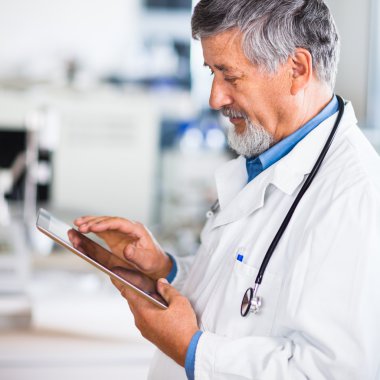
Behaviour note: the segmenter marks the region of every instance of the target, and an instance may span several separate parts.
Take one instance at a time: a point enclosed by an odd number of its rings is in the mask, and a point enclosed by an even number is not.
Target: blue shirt
[[[246,165],[248,176],[248,183],[265,170],[289,153],[304,137],[325,120],[336,113],[339,108],[339,104],[335,95],[330,102],[319,114],[293,133],[277,143],[257,157],[249,159],[246,159]],[[202,333],[203,332],[199,331],[194,334],[188,348],[185,363],[185,368],[187,376],[189,380],[194,380],[195,361],[195,357],[197,345]],[[168,281],[174,279],[177,270],[174,259],[172,256],[173,268],[168,277]]]
[[[169,283],[172,283],[175,277],[176,277],[177,271],[177,265],[176,261],[173,256],[166,252],[167,256],[168,255],[172,262],[172,268],[170,272],[166,278]]]

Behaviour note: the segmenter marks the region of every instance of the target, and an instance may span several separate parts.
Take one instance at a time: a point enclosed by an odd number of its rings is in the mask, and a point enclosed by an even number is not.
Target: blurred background
[[[195,254],[206,212],[216,197],[213,179],[214,169],[233,156],[226,146],[223,123],[218,114],[209,110],[208,100],[211,78],[204,65],[199,43],[191,40],[190,23],[192,0],[0,0],[0,379],[77,379],[90,376],[93,380],[111,376],[115,379],[145,379],[154,348],[139,335],[126,303],[111,286],[107,276],[94,270],[85,262],[54,245],[35,229],[36,210],[43,206],[69,223],[76,217],[85,214],[119,215],[145,223],[158,238],[164,248],[179,255]],[[380,8],[379,0],[329,0],[342,38],[342,51],[336,92],[353,102],[361,127],[378,151],[380,147]]]

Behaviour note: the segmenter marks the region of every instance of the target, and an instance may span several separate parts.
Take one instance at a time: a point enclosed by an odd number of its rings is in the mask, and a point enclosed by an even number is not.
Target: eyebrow
[[[232,69],[222,64],[223,65],[214,65],[215,68],[220,71],[224,72],[228,72],[233,70],[235,69]],[[203,66],[206,67],[212,68],[210,66],[210,65],[205,62],[204,62]]]

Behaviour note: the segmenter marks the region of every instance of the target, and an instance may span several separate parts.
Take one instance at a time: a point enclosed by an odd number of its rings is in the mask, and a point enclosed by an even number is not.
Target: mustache
[[[223,116],[230,118],[243,118],[247,121],[248,117],[244,112],[238,111],[230,107],[223,107],[221,113],[222,111]]]

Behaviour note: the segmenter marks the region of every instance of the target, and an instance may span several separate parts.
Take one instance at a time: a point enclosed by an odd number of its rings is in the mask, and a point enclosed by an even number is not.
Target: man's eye
[[[225,77],[224,80],[228,82],[233,84],[236,83],[236,82],[238,78],[234,77]]]

